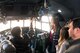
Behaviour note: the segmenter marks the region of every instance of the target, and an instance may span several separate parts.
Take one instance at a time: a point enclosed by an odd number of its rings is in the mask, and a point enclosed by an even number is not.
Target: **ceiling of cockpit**
[[[71,12],[72,10],[73,16],[74,17],[79,17],[80,15],[80,0],[53,0],[56,2],[64,6],[70,10]]]
[[[21,16],[19,15],[24,16],[35,16],[33,15],[37,14],[37,12],[42,3],[43,0],[0,0],[0,6],[2,13],[7,15],[10,16]]]
[[[22,16],[27,17],[25,16],[29,17],[34,16],[38,16],[38,12],[41,7],[42,5],[43,7],[44,0],[0,0],[0,12],[4,15],[8,16],[12,16],[15,17],[13,16],[24,17]],[[80,6],[80,0],[47,0],[48,7],[50,7],[51,11],[51,13],[59,12],[58,11],[59,10],[63,11],[61,12],[60,13],[65,17],[71,17],[80,16],[80,9],[79,4]]]

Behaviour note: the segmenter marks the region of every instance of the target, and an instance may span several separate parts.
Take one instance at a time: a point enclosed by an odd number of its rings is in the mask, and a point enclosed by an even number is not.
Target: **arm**
[[[67,46],[70,44],[66,41],[64,41],[61,46],[59,50],[59,53],[63,53],[67,48]]]

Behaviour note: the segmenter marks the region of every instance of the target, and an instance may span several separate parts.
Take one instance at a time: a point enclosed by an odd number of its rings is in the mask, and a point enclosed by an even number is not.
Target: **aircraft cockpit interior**
[[[68,21],[69,21],[77,17],[77,18],[80,17],[80,9],[79,4],[80,6],[80,1],[78,0],[0,0],[0,53],[64,53],[62,52],[58,52],[59,48],[58,50],[58,43],[60,36],[59,37],[61,29],[65,26],[65,27],[69,27],[68,25]],[[50,36],[53,35],[52,37]],[[52,21],[53,20],[55,21]],[[55,24],[52,24],[53,23]]]

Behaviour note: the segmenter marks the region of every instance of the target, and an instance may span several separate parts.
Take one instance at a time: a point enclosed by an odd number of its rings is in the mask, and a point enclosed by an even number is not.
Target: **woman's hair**
[[[59,13],[54,13],[53,16],[53,20],[56,26],[56,28],[61,28],[60,23],[58,22],[64,21],[65,22],[63,15]]]
[[[53,20],[56,26],[56,27],[60,27],[59,22],[58,16],[55,14],[53,16]]]
[[[61,46],[61,44],[62,44],[64,40],[68,40],[69,36],[68,29],[70,28],[66,27],[63,27],[60,31],[60,33],[59,44],[57,45]]]

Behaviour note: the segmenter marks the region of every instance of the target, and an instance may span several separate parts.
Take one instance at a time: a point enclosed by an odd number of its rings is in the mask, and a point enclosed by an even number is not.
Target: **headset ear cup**
[[[13,44],[10,43],[10,41],[5,41],[2,43],[1,52],[4,53],[16,53],[16,49]]]

